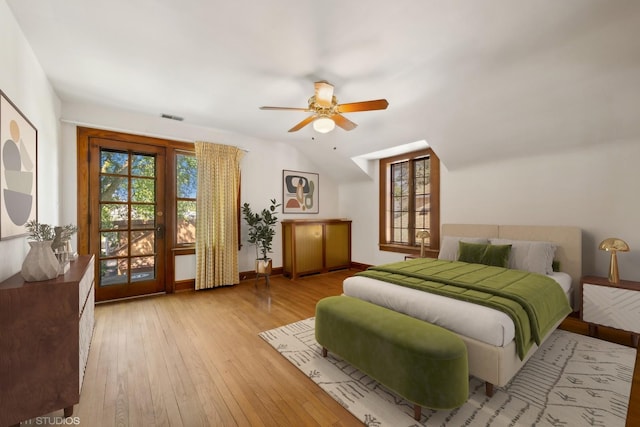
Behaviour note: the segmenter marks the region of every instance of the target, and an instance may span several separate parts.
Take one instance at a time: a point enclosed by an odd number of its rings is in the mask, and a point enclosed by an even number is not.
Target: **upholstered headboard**
[[[571,276],[574,295],[574,301],[579,289],[579,284],[582,273],[582,232],[580,228],[567,226],[531,226],[509,225],[465,224],[442,224],[441,238],[447,236],[498,238],[521,240],[544,241],[556,243],[558,246],[555,259],[560,262],[560,269]]]

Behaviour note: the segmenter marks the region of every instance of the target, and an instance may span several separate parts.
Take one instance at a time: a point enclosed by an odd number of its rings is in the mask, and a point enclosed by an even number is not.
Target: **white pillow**
[[[540,241],[530,241],[492,238],[489,243],[499,245],[510,244],[512,245],[509,262],[509,268],[527,271],[542,274],[549,274],[553,272],[552,266],[557,246],[556,243]]]
[[[458,259],[459,242],[462,241],[468,243],[473,243],[486,244],[490,241],[486,238],[465,237],[449,236],[443,236],[442,241],[438,257],[438,259],[444,260],[457,261]]]

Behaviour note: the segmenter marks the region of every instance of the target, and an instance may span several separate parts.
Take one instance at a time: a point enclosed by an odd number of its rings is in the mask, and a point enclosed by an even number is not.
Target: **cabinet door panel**
[[[322,235],[322,225],[318,224],[312,224],[308,225],[300,225],[296,226],[295,231],[296,264],[295,268],[298,273],[317,271],[321,271],[323,267],[323,257],[322,252],[323,248]]]
[[[349,237],[349,223],[336,223],[334,224],[326,224],[325,228],[326,236],[326,268],[330,269],[349,265],[350,258]]]

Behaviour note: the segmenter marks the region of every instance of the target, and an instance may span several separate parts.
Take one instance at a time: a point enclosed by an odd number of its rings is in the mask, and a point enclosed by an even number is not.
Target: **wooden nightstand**
[[[640,282],[622,280],[617,284],[610,283],[607,278],[591,276],[586,276],[581,279],[582,297],[581,319],[589,324],[589,334],[593,336],[597,331],[597,326],[605,326],[626,331],[631,333],[633,345],[638,348],[640,329]]]

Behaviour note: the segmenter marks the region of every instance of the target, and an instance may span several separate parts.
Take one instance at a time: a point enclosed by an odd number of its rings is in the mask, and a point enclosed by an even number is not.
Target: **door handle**
[[[159,239],[164,239],[165,229],[164,225],[157,225],[156,230],[156,237]]]

